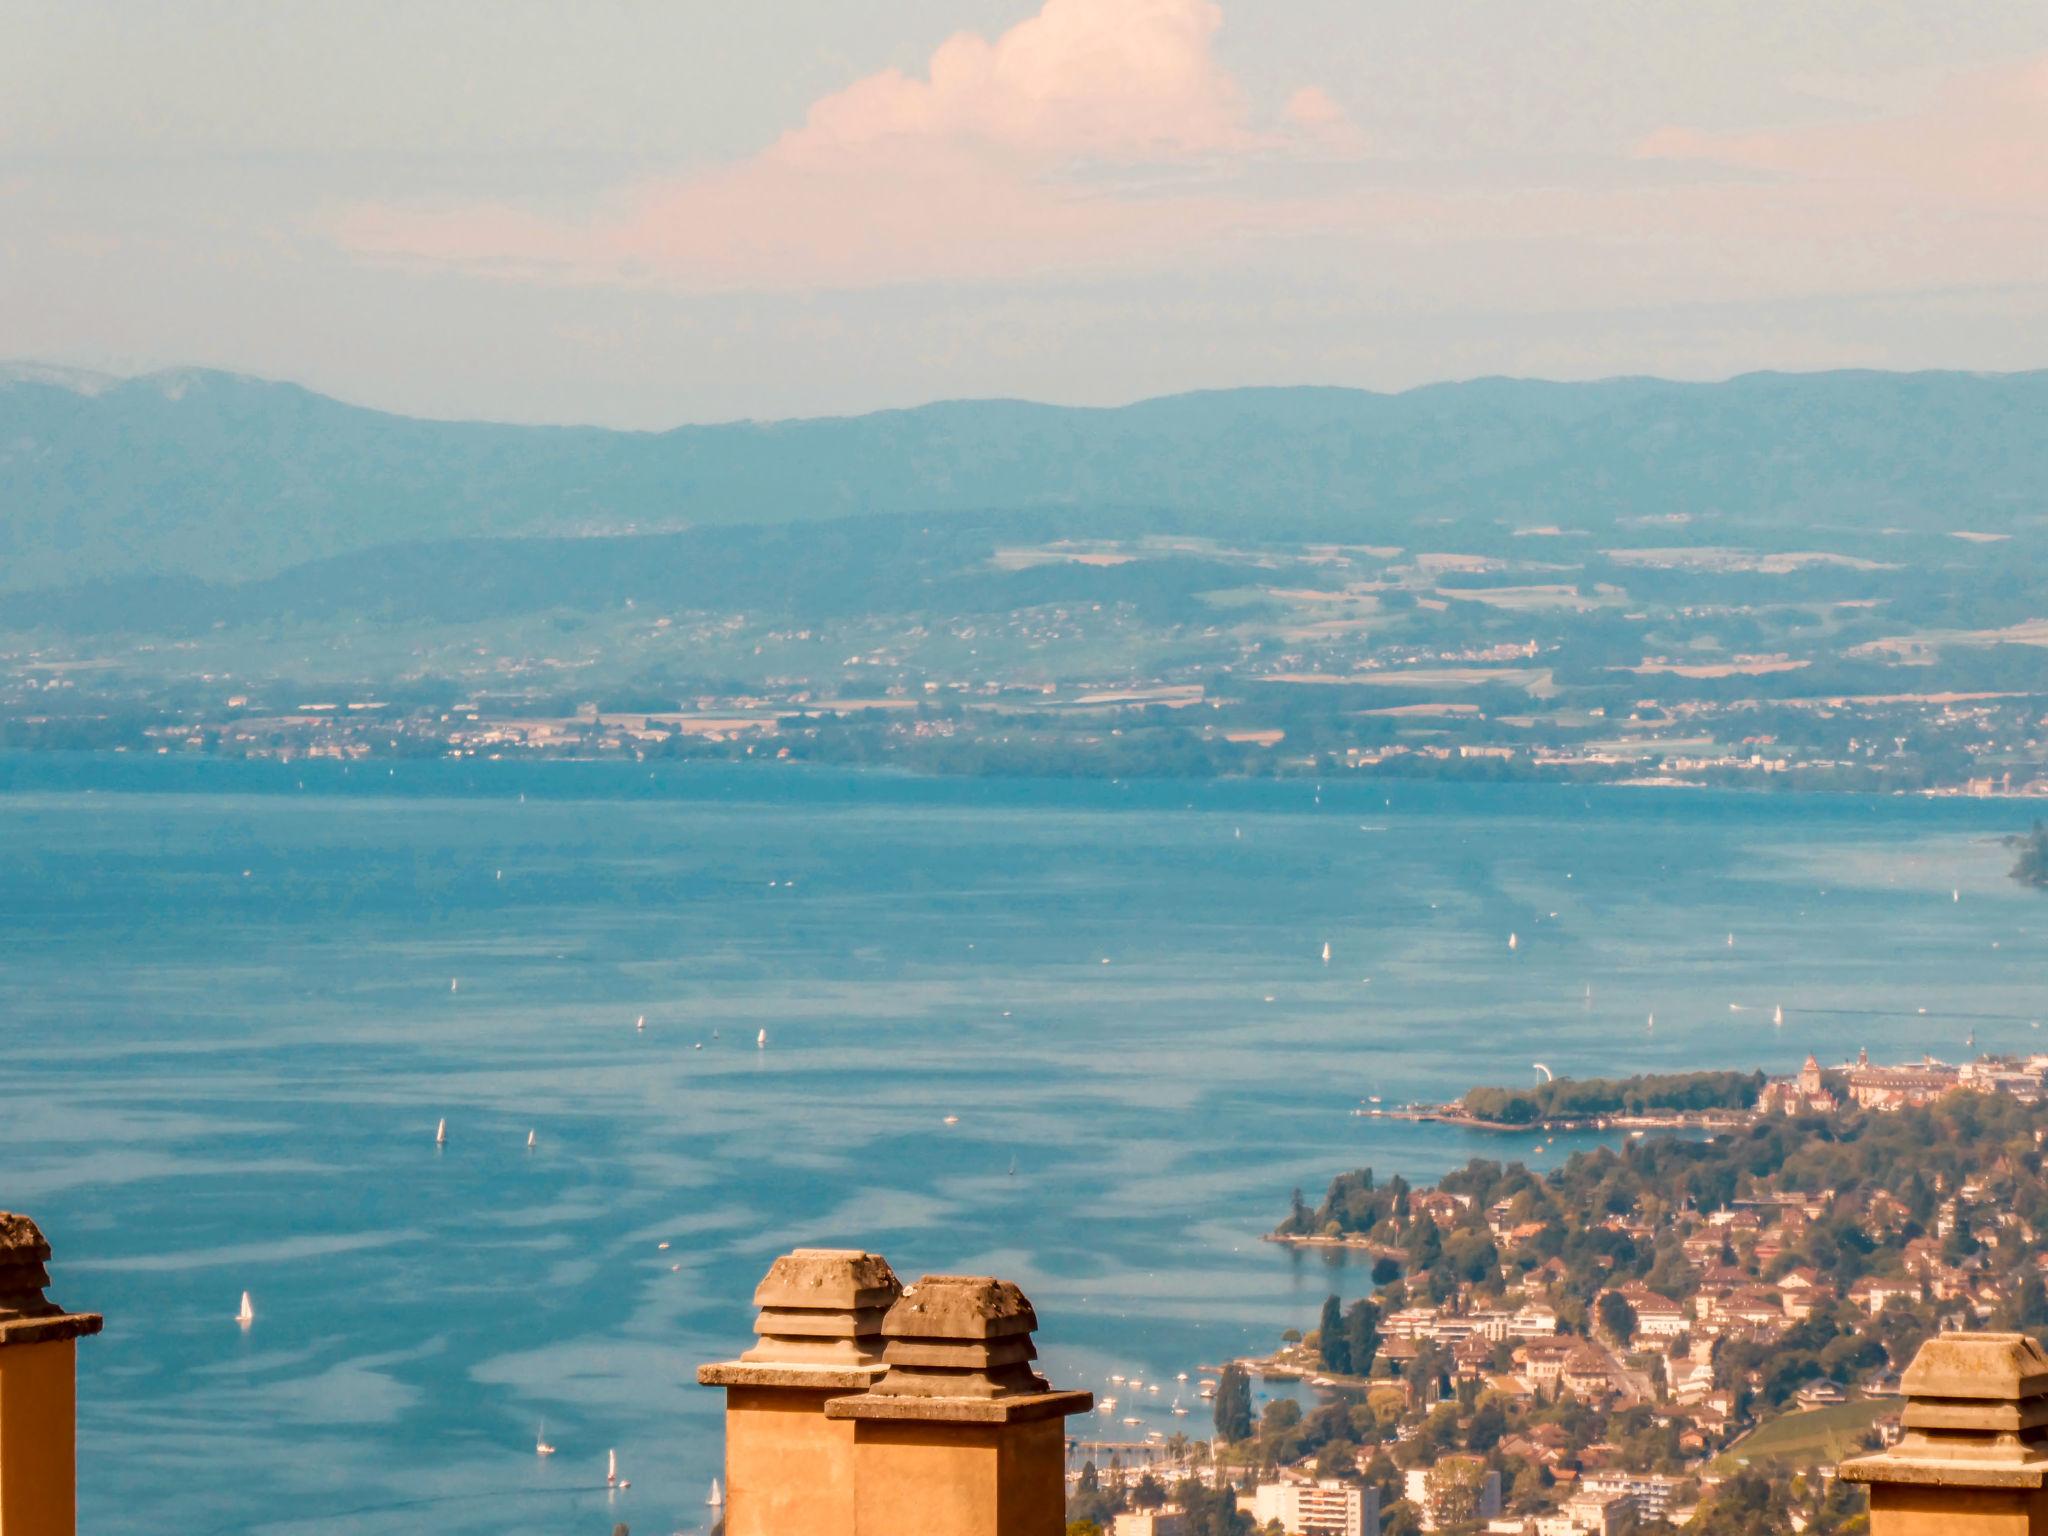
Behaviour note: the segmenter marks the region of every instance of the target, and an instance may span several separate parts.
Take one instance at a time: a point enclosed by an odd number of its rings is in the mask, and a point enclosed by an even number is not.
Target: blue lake
[[[1792,1071],[1810,1048],[1827,1060],[2040,1047],[2048,904],[2005,876],[2028,807],[2001,803],[1409,785],[994,784],[809,773],[563,765],[247,765],[19,757],[0,761],[0,1206],[34,1214],[57,1247],[55,1296],[109,1320],[81,1349],[81,1528],[96,1533],[525,1533],[698,1531],[721,1453],[718,1394],[694,1386],[693,1369],[748,1342],[751,1288],[773,1254],[801,1244],[874,1247],[902,1272],[994,1272],[1020,1281],[1037,1306],[1048,1373],[1103,1393],[1113,1370],[1159,1380],[1270,1342],[1364,1273],[1260,1243],[1295,1188],[1363,1164],[1425,1180],[1477,1153],[1549,1165],[1570,1148],[1353,1116],[1364,1098],[1447,1097],[1475,1083],[1713,1065]],[[1138,1410],[1149,1428],[1207,1433],[1202,1406],[1170,1418],[1171,1387]],[[608,1447],[633,1488],[601,1488]]]

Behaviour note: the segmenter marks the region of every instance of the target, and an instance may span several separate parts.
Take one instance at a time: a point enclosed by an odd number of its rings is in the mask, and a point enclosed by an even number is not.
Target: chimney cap
[[[886,1307],[898,1297],[903,1287],[885,1257],[860,1249],[800,1248],[776,1258],[753,1294],[756,1306],[766,1309],[835,1310]]]
[[[0,1210],[0,1263],[46,1262],[53,1255],[50,1245],[33,1219],[24,1214]]]
[[[99,1333],[104,1320],[97,1314],[70,1314],[44,1294],[50,1279],[45,1265],[53,1250],[35,1222],[24,1214],[0,1211],[0,1346],[49,1342]]]
[[[1032,1333],[1038,1325],[1034,1310],[1020,1288],[1012,1282],[986,1276],[927,1275],[905,1289],[885,1318],[884,1333],[895,1338],[989,1339]]]
[[[1924,1343],[1901,1378],[1901,1390],[1909,1398],[1970,1399],[2013,1402],[2048,1394],[2048,1355],[2033,1337],[2017,1333],[1949,1333],[1936,1335]]]

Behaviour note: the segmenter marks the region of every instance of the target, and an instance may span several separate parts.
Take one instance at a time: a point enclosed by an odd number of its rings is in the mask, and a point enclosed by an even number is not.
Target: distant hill
[[[142,633],[192,636],[220,626],[347,623],[475,623],[551,609],[592,612],[638,602],[658,611],[703,608],[814,622],[873,612],[997,613],[1049,602],[1129,602],[1154,619],[1186,615],[1195,593],[1241,582],[1243,570],[1200,558],[1174,556],[1101,567],[1072,561],[1001,570],[989,561],[1002,539],[1051,537],[1046,513],[1014,513],[999,521],[965,514],[935,520],[889,516],[602,537],[467,538],[391,544],[299,564],[274,575],[234,583],[181,574],[110,576],[59,587],[0,592],[0,629],[46,629],[75,634]]]
[[[845,419],[690,427],[659,433],[421,421],[346,405],[292,385],[188,370],[124,381],[33,365],[0,369],[0,589],[20,590],[139,575],[242,582],[378,546],[514,536],[666,531],[898,514],[1057,512],[1062,532],[1083,533],[1106,511],[1239,537],[1413,540],[1418,526],[1559,522],[1603,533],[1625,519],[1691,513],[1698,523],[1629,533],[1632,543],[1718,542],[1737,530],[1752,543],[1794,545],[1813,527],[2006,530],[2048,522],[2048,373],[1752,375],[1713,385],[1627,378],[1579,385],[1489,379],[1388,395],[1337,389],[1234,390],[1170,397],[1116,409],[1073,409],[1007,401],[955,402]]]

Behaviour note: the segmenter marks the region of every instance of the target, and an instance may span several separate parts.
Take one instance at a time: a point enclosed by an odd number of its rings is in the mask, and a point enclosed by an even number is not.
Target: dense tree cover
[[[1825,1486],[1802,1477],[1773,1477],[1744,1469],[1723,1484],[1687,1530],[1689,1536],[1754,1536],[1758,1533],[1802,1530],[1808,1536],[1856,1536],[1869,1528],[1865,1498],[1855,1487],[1830,1480]]]
[[[1525,1125],[1547,1120],[1584,1118],[1615,1114],[1637,1115],[1657,1111],[1691,1111],[1753,1108],[1766,1079],[1763,1073],[1697,1072],[1680,1074],[1646,1075],[1620,1080],[1561,1078],[1523,1089],[1476,1088],[1464,1095],[1464,1109],[1475,1118],[1506,1124]]]
[[[1189,1536],[1252,1536],[1255,1528],[1250,1516],[1237,1511],[1235,1489],[1228,1484],[1212,1490],[1190,1477],[1170,1486],[1148,1475],[1135,1489],[1123,1490],[1105,1487],[1093,1462],[1084,1465],[1076,1491],[1068,1499],[1066,1536],[1099,1536],[1110,1528],[1117,1513],[1131,1509],[1157,1508],[1170,1503],[1184,1510]]]
[[[2013,877],[2025,884],[2039,888],[2048,888],[2048,823],[2037,821],[2029,834],[2016,840],[2019,850],[2018,858],[2012,870]]]

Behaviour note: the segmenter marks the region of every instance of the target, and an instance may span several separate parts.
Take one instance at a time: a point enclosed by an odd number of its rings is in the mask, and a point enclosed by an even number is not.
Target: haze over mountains
[[[1007,401],[950,402],[854,418],[684,427],[661,433],[423,421],[346,405],[297,386],[192,369],[120,381],[21,364],[0,374],[0,590],[23,592],[140,576],[228,584],[267,581],[299,565],[383,549],[413,567],[427,551],[398,556],[396,545],[697,531],[677,545],[618,547],[605,558],[629,570],[660,553],[694,570],[714,549],[771,562],[786,535],[754,533],[725,545],[705,531],[819,521],[968,514],[985,527],[1015,516],[1033,537],[1080,537],[1141,527],[1247,539],[1411,542],[1422,528],[1487,545],[1529,525],[1563,524],[1601,538],[1641,520],[1691,519],[1630,533],[1630,542],[1806,547],[1818,530],[2006,533],[2041,526],[2048,513],[2048,374],[1755,374],[1708,385],[1633,378],[1578,384],[1489,379],[1386,395],[1343,389],[1246,389],[1168,397],[1114,409],[1076,409]],[[501,558],[570,576],[563,547],[521,544],[487,558],[474,543],[445,550],[447,582]],[[345,565],[374,590],[381,555]]]

